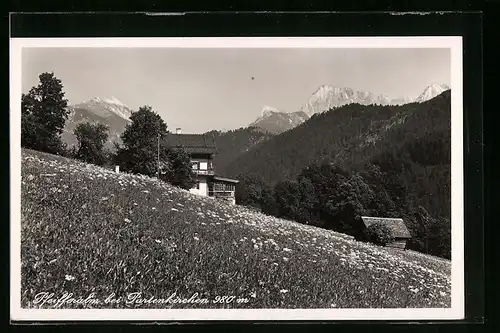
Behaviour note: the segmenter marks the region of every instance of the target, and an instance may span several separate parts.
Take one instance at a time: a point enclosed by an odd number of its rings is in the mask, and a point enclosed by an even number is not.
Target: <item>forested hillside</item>
[[[399,216],[405,218],[414,238],[411,248],[447,257],[449,253],[449,231],[451,200],[451,137],[450,90],[424,103],[413,103],[400,106],[366,106],[351,104],[316,115],[300,126],[268,140],[237,158],[226,167],[226,174],[243,180],[240,186],[240,204],[246,202],[272,214],[349,233],[353,227],[350,223],[360,214],[371,214],[379,216]]]
[[[348,166],[363,164],[375,155],[388,151],[395,152],[404,148],[413,154],[412,158],[419,164],[430,165],[438,164],[442,160],[446,161],[449,156],[450,110],[450,92],[448,91],[429,101],[422,103],[413,103],[400,106],[384,106],[352,104],[315,115],[305,123],[270,140],[241,156],[227,166],[226,171],[233,174],[241,172],[257,173],[267,180],[274,183],[297,175],[303,167],[310,163],[325,160],[334,160]],[[424,152],[424,156],[418,155],[418,141],[425,146],[424,141],[435,142],[444,142],[446,147],[434,152],[445,156],[430,156]],[[438,148],[431,144],[430,149]]]
[[[449,190],[451,137],[450,90],[425,103],[413,103],[400,106],[364,106],[357,104],[352,104],[317,115],[296,128],[274,137],[230,162],[223,170],[231,177],[240,174],[257,174],[272,186],[281,180],[293,179],[308,165],[325,161],[333,161],[348,169],[363,170],[367,164],[376,161],[384,169],[401,170],[409,184],[415,185],[416,194],[444,195],[446,190],[447,204],[449,200]],[[449,214],[449,209],[435,206],[435,210],[445,209],[444,213]],[[421,199],[429,205],[436,199]]]
[[[215,137],[217,149],[217,153],[214,157],[214,163],[217,173],[224,174],[226,165],[234,160],[240,155],[248,151],[260,143],[272,137],[274,135],[253,127],[248,127],[246,128],[241,128],[224,132],[214,130],[206,133]]]

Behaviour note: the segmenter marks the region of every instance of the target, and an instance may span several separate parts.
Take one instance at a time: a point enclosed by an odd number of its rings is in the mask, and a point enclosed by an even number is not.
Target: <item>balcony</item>
[[[214,170],[212,169],[203,170],[197,169],[193,169],[193,173],[195,173],[197,175],[214,175]]]
[[[234,198],[235,196],[235,192],[233,191],[209,191],[209,196],[218,197]]]

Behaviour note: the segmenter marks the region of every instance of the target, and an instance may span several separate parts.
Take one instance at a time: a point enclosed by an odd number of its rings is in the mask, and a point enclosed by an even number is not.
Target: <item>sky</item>
[[[215,48],[211,49],[203,48],[38,48],[23,48],[22,55],[22,89],[25,94],[33,86],[38,85],[38,75],[44,72],[52,72],[62,81],[69,104],[76,104],[97,97],[108,98],[113,96],[134,110],[144,105],[150,105],[165,121],[170,130],[180,127],[184,133],[202,133],[213,129],[228,130],[246,126],[259,117],[264,106],[270,106],[286,112],[298,111],[319,86],[324,84],[386,95],[391,98],[406,96],[415,98],[429,85],[433,83],[450,85],[450,49],[335,49]]]

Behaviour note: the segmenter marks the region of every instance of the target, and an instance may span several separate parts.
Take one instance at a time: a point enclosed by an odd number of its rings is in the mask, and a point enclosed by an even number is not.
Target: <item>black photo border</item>
[[[268,37],[331,36],[347,37],[362,36],[463,36],[463,123],[464,183],[464,212],[465,318],[462,322],[479,323],[484,320],[484,248],[483,161],[483,122],[482,99],[483,95],[482,50],[482,14],[478,12],[430,12],[426,14],[385,12],[188,12],[174,15],[170,14],[154,15],[147,13],[106,12],[74,13],[10,13],[10,37],[16,38],[77,37]],[[371,324],[393,323],[397,327],[404,322],[395,321],[362,321]],[[351,322],[343,321],[336,325],[344,326]],[[305,322],[291,322],[301,326]],[[124,323],[113,321],[114,326]],[[216,322],[206,322],[212,325]]]

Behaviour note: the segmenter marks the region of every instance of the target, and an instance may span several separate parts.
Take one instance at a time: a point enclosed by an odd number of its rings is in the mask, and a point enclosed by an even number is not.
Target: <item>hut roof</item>
[[[397,238],[411,238],[411,235],[404,222],[402,218],[390,218],[370,217],[362,216],[361,218],[365,226],[368,227],[375,223],[382,223],[388,226],[392,233],[391,236]]]
[[[188,153],[193,154],[214,154],[216,151],[216,146],[214,137],[209,135],[201,134],[179,134],[167,133],[167,144],[172,147],[183,147]]]

